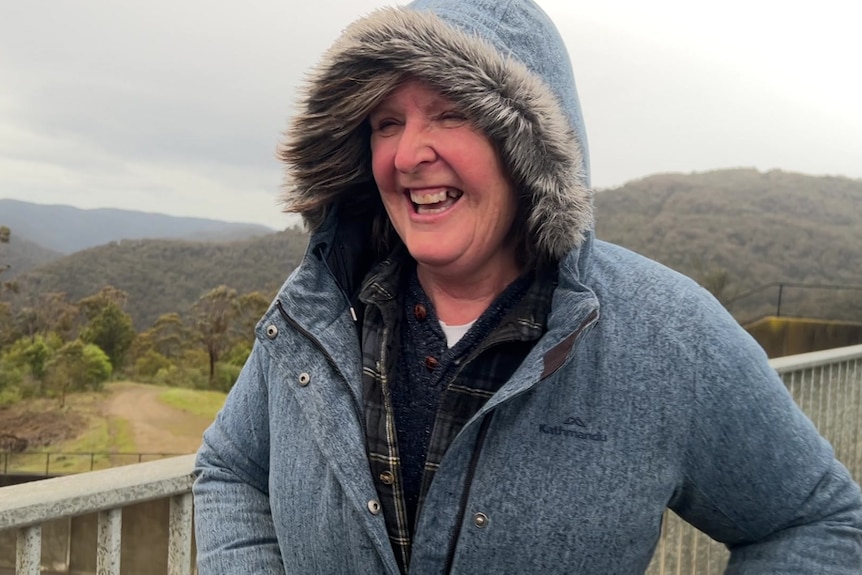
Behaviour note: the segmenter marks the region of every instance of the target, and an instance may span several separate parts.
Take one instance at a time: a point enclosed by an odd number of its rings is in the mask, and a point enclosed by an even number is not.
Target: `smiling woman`
[[[439,319],[445,322],[462,324],[475,320],[520,273],[525,262],[517,260],[515,237],[510,233],[518,208],[516,195],[491,141],[468,120],[455,104],[424,83],[411,81],[395,89],[370,114],[372,171],[390,222],[417,265],[418,280],[434,302]]]
[[[568,54],[554,24],[532,0],[417,0],[406,7],[379,10],[350,25],[317,65],[279,153],[286,166],[285,206],[303,217],[312,234],[303,263],[289,277],[257,328],[256,345],[198,453],[194,490],[200,574],[223,573],[507,573],[580,574],[643,573],[650,561],[668,508],[731,549],[729,573],[852,573],[862,562],[862,499],[857,485],[794,402],[758,346],[703,288],[658,264],[595,238],[585,129]]]

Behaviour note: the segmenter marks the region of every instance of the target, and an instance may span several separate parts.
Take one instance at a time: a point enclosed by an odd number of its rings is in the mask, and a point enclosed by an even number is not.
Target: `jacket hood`
[[[287,166],[284,200],[287,211],[300,213],[312,232],[317,229],[336,202],[342,206],[338,213],[371,220],[373,234],[382,237],[393,234],[373,179],[367,115],[384,97],[406,79],[415,78],[428,83],[457,104],[465,115],[492,140],[519,194],[528,249],[536,257],[558,259],[580,245],[592,230],[593,222],[586,139],[572,69],[564,43],[552,22],[535,3],[525,0],[419,0],[405,7],[380,9],[350,25],[313,70],[279,154]]]

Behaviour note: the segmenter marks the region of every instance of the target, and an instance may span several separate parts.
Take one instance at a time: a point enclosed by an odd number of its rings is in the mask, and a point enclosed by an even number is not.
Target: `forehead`
[[[387,94],[371,112],[373,114],[381,110],[400,109],[411,107],[416,107],[422,110],[454,106],[453,102],[442,94],[439,90],[427,83],[419,80],[411,79],[404,82]]]

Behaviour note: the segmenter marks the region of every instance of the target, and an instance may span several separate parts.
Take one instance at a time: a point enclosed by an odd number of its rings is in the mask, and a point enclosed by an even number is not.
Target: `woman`
[[[289,174],[287,209],[301,213],[312,232],[308,251],[259,325],[255,349],[199,452],[195,496],[200,573],[640,573],[650,562],[666,507],[731,548],[731,571],[741,573],[850,573],[862,565],[862,503],[858,488],[789,396],[758,347],[708,294],[687,279],[630,252],[594,239],[585,134],[571,69],[562,40],[548,18],[530,1],[420,0],[407,7],[377,11],[348,28],[318,66],[281,153]]]

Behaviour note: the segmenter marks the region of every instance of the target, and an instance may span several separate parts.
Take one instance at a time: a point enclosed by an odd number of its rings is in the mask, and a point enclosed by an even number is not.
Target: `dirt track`
[[[131,428],[137,451],[141,453],[193,453],[198,449],[203,432],[212,421],[207,418],[193,415],[161,403],[158,398],[165,388],[133,383],[118,383],[112,385],[111,397],[105,402],[103,409],[106,416],[122,418],[128,422]]]

